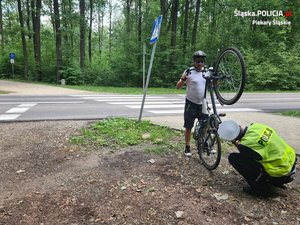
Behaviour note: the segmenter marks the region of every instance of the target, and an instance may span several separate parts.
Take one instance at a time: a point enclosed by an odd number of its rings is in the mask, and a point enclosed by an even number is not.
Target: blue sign
[[[15,59],[16,57],[15,53],[9,53],[9,58],[11,59]]]
[[[150,44],[154,44],[158,39],[159,34],[162,21],[162,15],[158,16],[155,20],[153,24],[152,32],[150,40]]]

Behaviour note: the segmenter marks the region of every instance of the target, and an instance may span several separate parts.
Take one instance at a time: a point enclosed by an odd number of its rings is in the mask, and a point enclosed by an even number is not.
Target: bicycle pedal
[[[221,118],[222,117],[226,116],[226,113],[220,113],[218,114]]]

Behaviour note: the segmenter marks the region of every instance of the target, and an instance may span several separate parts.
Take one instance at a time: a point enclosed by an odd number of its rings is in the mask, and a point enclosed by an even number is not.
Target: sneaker
[[[192,155],[191,151],[190,146],[186,146],[184,151],[184,155],[190,157]]]

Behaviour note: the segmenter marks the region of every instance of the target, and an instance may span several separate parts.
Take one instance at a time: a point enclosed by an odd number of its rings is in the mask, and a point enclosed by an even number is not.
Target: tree
[[[187,36],[188,38],[189,22],[189,18],[190,16],[189,11],[190,13],[189,6],[190,0],[185,0],[185,5],[184,16],[183,33],[183,52],[184,54],[186,50],[186,46],[188,42]]]
[[[41,26],[40,21],[41,11],[42,3],[41,5],[41,0],[31,0],[31,10],[32,16],[33,30],[34,34],[33,32],[34,53],[34,56],[36,64],[37,72],[37,80],[40,81],[42,80],[41,73],[42,72],[41,67],[41,43],[40,30]]]
[[[4,46],[4,39],[3,24],[3,20],[2,5],[2,0],[0,0],[0,49],[3,50]]]
[[[92,34],[93,18],[93,13],[94,9],[93,11],[94,1],[92,0],[90,0],[90,12],[89,27],[88,43],[89,62],[91,63],[92,59]]]
[[[61,36],[60,17],[58,0],[53,0],[54,14],[55,23],[54,21],[55,27],[56,46],[56,80],[57,82],[61,79],[61,75],[62,57],[61,40]]]
[[[109,55],[111,55],[112,51],[112,19],[113,9],[112,0],[110,0],[108,1],[109,15],[109,29],[108,27],[109,31]]]
[[[138,42],[141,47],[142,39],[142,5],[141,0],[138,0],[138,33],[137,31],[138,38]]]
[[[172,27],[171,30],[171,50],[173,53],[175,52],[177,41],[176,43],[177,29],[177,21],[178,15],[177,17],[179,5],[179,0],[174,0],[172,5],[171,18]],[[172,65],[174,59],[176,58],[175,54],[174,54],[171,53],[170,61]]]
[[[200,5],[201,1],[199,0],[197,0],[196,3],[196,10],[194,20],[192,35],[192,39],[191,44],[193,50],[195,48],[197,33],[199,20],[200,12]]]
[[[101,58],[103,43],[103,41],[102,41],[104,37],[104,11],[100,8],[103,6],[99,5],[97,7],[98,11],[97,9],[98,25],[98,47],[100,56]]]
[[[85,1],[83,0],[79,0],[80,16],[80,68],[83,72],[85,65],[85,33],[86,29],[85,18]]]
[[[22,9],[21,0],[17,0],[18,7],[19,19],[21,31],[21,37],[23,50],[24,68],[24,78],[27,79],[28,79],[28,57],[26,41],[25,36],[24,25]]]
[[[161,0],[157,1],[143,0],[124,0],[120,1],[108,0],[54,0],[19,0],[20,11],[15,1],[9,0],[0,0],[0,45],[1,53],[13,51],[18,55],[15,74],[21,78],[28,76],[30,70],[30,79],[51,82],[64,78],[70,83],[77,84],[95,84],[119,86],[141,86],[142,60],[142,42],[148,43],[153,21],[159,14],[164,15],[153,67],[152,86],[161,87],[173,87],[175,82],[178,78],[178,73],[189,65],[191,52],[202,48],[207,54],[207,64],[211,66],[219,50],[227,46],[234,46],[241,50],[247,63],[248,80],[246,88],[253,90],[258,89],[297,89],[300,85],[299,71],[300,51],[300,45],[297,41],[300,37],[300,19],[298,10],[299,0],[290,1],[232,0]],[[293,14],[286,20],[285,16],[271,17],[244,17],[235,15],[235,10],[248,11],[262,10],[280,9]],[[259,26],[252,23],[253,19],[289,21],[291,25],[283,25]],[[7,54],[0,54],[0,74],[10,74],[10,67],[7,58]],[[41,2],[43,2],[43,16],[51,18],[51,24],[45,23],[38,25],[41,17]],[[90,63],[86,63],[85,55],[87,52]],[[146,60],[150,59],[148,47]],[[27,63],[28,71],[24,72]],[[42,46],[38,41],[42,39]],[[24,18],[19,20],[20,16]]]

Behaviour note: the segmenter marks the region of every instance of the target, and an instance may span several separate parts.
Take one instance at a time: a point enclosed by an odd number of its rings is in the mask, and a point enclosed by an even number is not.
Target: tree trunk
[[[28,31],[31,31],[30,20],[31,11],[30,6],[30,0],[26,0],[26,8],[27,14],[26,23]],[[27,35],[30,40],[32,36],[31,33],[32,32],[27,32],[29,33]]]
[[[131,4],[131,0],[126,0],[126,16],[125,14],[126,18],[126,30],[127,34],[130,34],[130,29],[131,31],[130,27],[131,23],[130,25],[130,12]]]
[[[91,44],[92,40],[92,33],[93,17],[93,0],[90,0],[90,18],[89,29],[88,44],[89,60],[90,65],[92,61],[92,42]]]
[[[36,20],[35,22],[35,1],[33,0],[31,0],[31,13],[32,23],[33,39],[32,38],[34,49],[34,57],[36,60],[36,53],[35,49],[36,47],[35,40],[36,42],[35,37],[35,26],[36,28],[35,24]]]
[[[60,20],[59,5],[58,0],[54,0],[53,2],[54,6],[54,16],[55,22],[54,20],[55,27],[55,31],[56,49],[56,82],[59,82],[61,79],[61,74],[62,58],[61,41],[61,37]]]
[[[21,0],[17,0],[18,8],[19,19],[21,30],[21,35],[22,43],[24,63],[24,78],[27,79],[28,79],[28,57],[26,41],[25,37],[24,26],[23,15],[22,11]]]
[[[201,1],[199,0],[197,0],[196,5],[196,10],[194,22],[192,36],[192,41],[191,46],[192,44],[192,49],[194,49],[195,48],[196,40],[198,25],[200,13],[200,7]]]
[[[138,0],[138,42],[141,47],[142,37],[142,12],[141,7],[142,9],[141,3],[142,5],[141,0]]]
[[[36,64],[37,72],[37,80],[40,81],[42,80],[41,73],[41,50],[40,31],[40,18],[41,4],[41,0],[35,0],[37,1],[32,0],[31,3],[32,15],[32,19],[34,36],[33,40],[34,44],[34,55]]]
[[[84,0],[80,0],[79,2],[80,12],[80,67],[83,72],[85,65],[85,27],[86,29],[85,22],[85,2]]]
[[[176,47],[176,40],[177,24],[177,16],[179,4],[179,0],[174,0],[173,3],[171,17],[172,22],[171,33],[171,48],[175,49]]]
[[[185,2],[184,17],[183,34],[183,53],[185,53],[188,40],[187,41],[189,26],[189,2],[191,1],[187,0]]]
[[[70,35],[71,51],[71,55],[73,56],[74,43],[73,32],[72,33],[73,29],[73,22],[74,21],[70,20],[70,31],[71,29]],[[73,9],[72,0],[69,0],[69,10],[70,14],[72,13]]]
[[[70,46],[69,37],[69,27],[68,22],[70,13],[69,13],[67,9],[68,3],[68,1],[66,0],[62,0],[61,5],[61,9],[60,11],[62,16],[60,22],[62,26],[65,30],[66,28],[66,32],[63,32],[62,37],[62,38],[64,42],[68,46]]]
[[[0,47],[1,51],[3,50],[4,46],[4,39],[3,24],[3,19],[2,4],[2,0],[0,0]]]
[[[112,51],[112,13],[113,9],[111,0],[108,2],[109,6],[109,58],[110,58]]]
[[[99,51],[100,56],[101,58],[102,50],[102,42],[104,29],[104,25],[103,22],[104,24],[103,18],[104,20],[104,13],[102,9],[101,11],[99,7],[98,12],[98,35]]]
[[[166,18],[167,6],[166,0],[160,0],[160,7],[161,15],[163,15],[163,18]]]
[[[176,45],[177,25],[177,17],[179,5],[179,0],[174,0],[173,2],[171,14],[171,23],[172,21],[171,28],[171,52],[169,60],[169,65],[171,68],[174,64],[177,58],[176,55]]]

